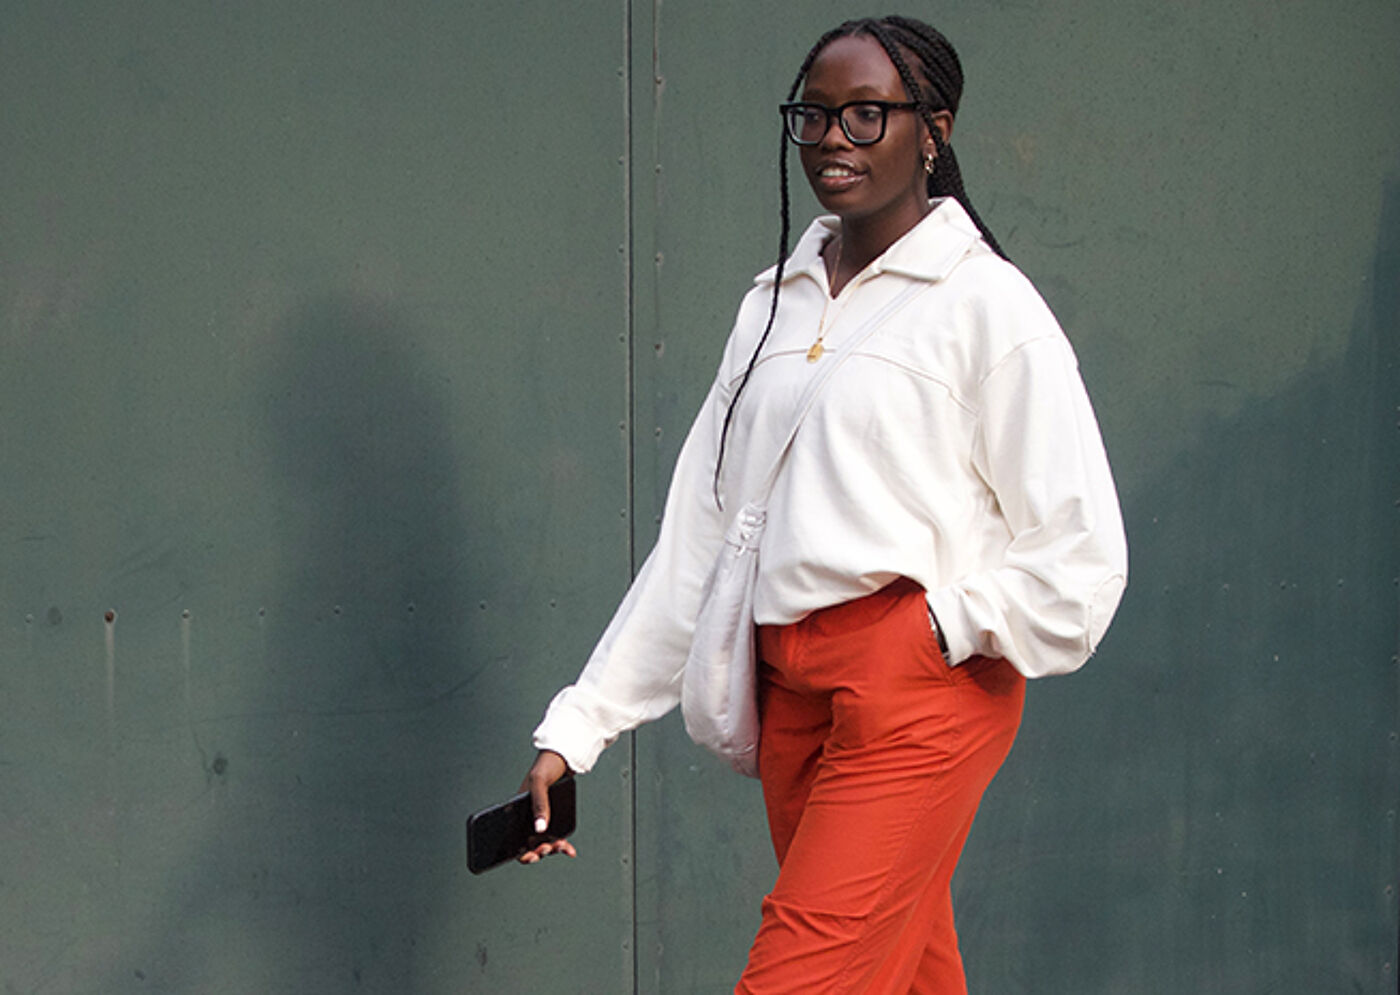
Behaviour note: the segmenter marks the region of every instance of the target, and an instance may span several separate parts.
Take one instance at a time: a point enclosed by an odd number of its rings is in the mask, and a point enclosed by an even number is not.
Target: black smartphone
[[[549,788],[550,822],[544,834],[534,832],[534,816],[529,792],[522,792],[504,802],[481,810],[469,816],[466,824],[468,868],[472,873],[478,874],[512,860],[541,843],[568,837],[576,829],[576,785],[572,774],[566,774]]]

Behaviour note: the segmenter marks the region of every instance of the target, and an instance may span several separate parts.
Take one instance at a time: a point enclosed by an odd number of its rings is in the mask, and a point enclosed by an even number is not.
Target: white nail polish
[[[548,823],[546,819],[542,817],[537,817],[534,823],[534,829],[536,833],[544,833],[548,827]]]

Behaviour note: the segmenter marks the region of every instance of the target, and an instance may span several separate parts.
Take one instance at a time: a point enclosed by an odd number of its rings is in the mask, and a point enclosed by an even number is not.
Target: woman
[[[539,815],[547,815],[546,787],[569,769],[586,772],[615,736],[674,707],[703,585],[730,515],[758,488],[791,426],[801,389],[868,317],[898,298],[902,301],[824,385],[795,437],[769,499],[754,612],[760,650],[758,766],[780,869],[737,992],[966,992],[951,912],[950,879],[982,794],[1009,750],[1020,720],[1025,678],[1075,670],[1091,655],[1120,599],[1126,576],[1126,550],[1117,500],[1095,421],[1067,340],[1034,289],[1007,260],[968,202],[949,143],[963,80],[947,39],[918,21],[891,17],[849,22],[822,37],[807,56],[783,108],[784,142],[797,144],[804,174],[828,216],[813,222],[788,258],[787,174],[781,158],[783,228],[779,261],[744,299],[712,390],[679,456],[657,544],[576,683],[558,694],[534,736],[540,754],[526,779]],[[527,864],[573,847],[561,841],[526,854]]]

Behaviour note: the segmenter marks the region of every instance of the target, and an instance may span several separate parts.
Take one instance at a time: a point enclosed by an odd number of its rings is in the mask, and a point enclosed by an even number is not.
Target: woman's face
[[[890,242],[906,231],[928,212],[924,155],[935,148],[916,109],[889,110],[885,133],[878,143],[858,146],[850,142],[833,115],[819,144],[799,147],[800,160],[811,188],[824,209],[838,215],[845,225],[890,226]],[[834,108],[853,100],[880,100],[901,103],[910,100],[895,67],[878,41],[866,34],[836,38],[817,55],[807,75],[801,99]]]

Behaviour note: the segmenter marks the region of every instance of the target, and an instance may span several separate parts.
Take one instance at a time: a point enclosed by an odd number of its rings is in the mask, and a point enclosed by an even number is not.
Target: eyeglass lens
[[[841,124],[846,137],[854,143],[867,144],[878,142],[883,136],[885,126],[886,110],[883,105],[876,103],[855,103],[845,105],[839,109]],[[839,111],[816,104],[802,104],[789,109],[787,115],[788,131],[793,140],[801,144],[818,144],[829,129],[830,117]]]

